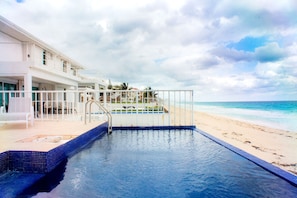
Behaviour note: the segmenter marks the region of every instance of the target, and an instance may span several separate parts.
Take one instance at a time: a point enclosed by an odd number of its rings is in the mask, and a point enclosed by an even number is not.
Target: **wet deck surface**
[[[0,153],[11,150],[18,151],[48,151],[78,136],[103,123],[103,121],[96,121],[89,123],[85,125],[83,121],[35,121],[33,126],[29,126],[29,128],[26,128],[25,124],[6,124],[0,125]]]

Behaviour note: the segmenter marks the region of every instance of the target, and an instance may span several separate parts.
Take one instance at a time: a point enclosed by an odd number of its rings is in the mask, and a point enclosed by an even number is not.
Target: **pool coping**
[[[192,125],[186,126],[180,125],[182,126],[116,126],[111,128],[114,130],[173,130],[178,129],[191,130],[195,130],[196,128],[196,126]]]
[[[201,130],[197,128],[194,129],[194,130],[206,137],[217,143],[226,148],[243,157],[261,167],[271,173],[283,179],[288,182],[292,185],[297,187],[297,176],[276,166],[261,159],[236,147],[228,143],[213,136],[208,133]]]

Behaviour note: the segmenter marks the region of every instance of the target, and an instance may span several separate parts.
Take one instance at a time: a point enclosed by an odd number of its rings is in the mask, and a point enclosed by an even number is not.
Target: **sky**
[[[297,1],[293,0],[272,1],[268,0],[260,0],[256,1],[246,0],[237,1],[231,0],[131,0],[41,0],[0,0],[0,15],[34,35],[54,48],[85,66],[84,75],[111,80],[112,84],[129,83],[129,86],[141,89],[148,87],[156,89],[194,90],[194,100],[199,101],[238,101],[261,100],[297,100]]]

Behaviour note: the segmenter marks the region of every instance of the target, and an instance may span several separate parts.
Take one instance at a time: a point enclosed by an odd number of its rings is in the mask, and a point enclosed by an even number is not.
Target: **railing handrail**
[[[85,116],[83,117],[85,117],[84,121],[85,119],[85,124],[87,123],[86,120],[87,114],[86,116],[87,112],[87,107],[89,104],[89,122],[91,122],[91,111],[92,113],[91,108],[92,104],[95,103],[106,115],[108,119],[108,134],[111,134],[112,132],[112,117],[109,111],[102,105],[101,104],[99,101],[94,100],[90,100],[86,102],[85,107]]]

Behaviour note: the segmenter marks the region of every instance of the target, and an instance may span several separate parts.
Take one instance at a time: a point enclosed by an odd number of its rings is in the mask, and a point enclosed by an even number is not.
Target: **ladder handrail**
[[[108,119],[108,134],[111,134],[112,132],[112,118],[111,113],[98,101],[94,100],[90,100],[86,102],[85,107],[85,125],[87,122],[87,114],[86,116],[87,112],[87,105],[89,105],[89,122],[91,122],[91,107],[94,102],[106,115]]]

